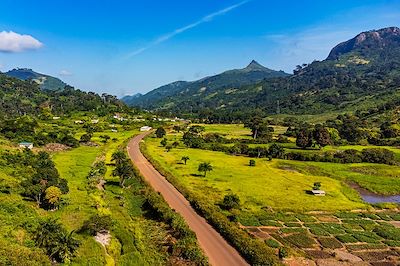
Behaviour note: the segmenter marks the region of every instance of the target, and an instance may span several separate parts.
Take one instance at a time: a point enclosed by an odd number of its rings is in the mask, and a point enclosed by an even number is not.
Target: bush
[[[111,216],[107,215],[103,215],[95,214],[96,215],[92,215],[89,219],[85,221],[81,229],[79,230],[82,232],[86,232],[93,236],[100,232],[105,231],[109,231],[111,226],[112,226],[112,221]]]
[[[256,165],[256,161],[254,160],[250,160],[249,162],[249,166],[255,167],[254,166]]]
[[[364,162],[377,163],[388,164],[392,164],[394,161],[395,156],[394,152],[391,151],[383,148],[367,148],[362,151],[362,157]]]
[[[240,200],[238,195],[234,194],[230,194],[225,196],[222,203],[221,202],[221,207],[226,210],[230,210],[234,208],[238,208],[240,205]]]

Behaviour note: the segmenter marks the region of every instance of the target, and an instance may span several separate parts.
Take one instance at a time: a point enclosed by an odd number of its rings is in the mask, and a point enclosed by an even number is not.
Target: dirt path
[[[200,245],[209,259],[210,264],[216,266],[223,266],[248,265],[248,264],[233,247],[228,244],[218,232],[209,225],[205,219],[198,215],[190,205],[190,204],[179,191],[162,176],[147,160],[141,153],[139,147],[140,142],[148,133],[143,133],[133,138],[129,143],[127,148],[129,156],[144,177],[156,191],[160,192],[171,208],[175,209],[185,220],[189,226],[196,234]]]

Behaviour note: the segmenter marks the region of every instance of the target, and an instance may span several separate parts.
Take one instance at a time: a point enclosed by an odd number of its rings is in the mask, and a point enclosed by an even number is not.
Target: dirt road
[[[201,247],[209,259],[210,264],[216,266],[223,266],[248,265],[248,264],[233,247],[229,245],[217,231],[209,225],[205,219],[198,215],[190,205],[190,204],[178,190],[165,179],[147,160],[141,153],[139,147],[140,141],[149,133],[143,133],[133,138],[129,143],[127,149],[131,159],[144,177],[156,191],[160,192],[171,208],[175,209],[185,220],[191,229],[195,232]]]

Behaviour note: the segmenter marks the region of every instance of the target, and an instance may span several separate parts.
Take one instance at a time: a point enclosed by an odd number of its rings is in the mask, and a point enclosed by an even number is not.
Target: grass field
[[[245,128],[243,124],[195,124],[198,125],[203,126],[205,129],[205,133],[217,133],[225,136],[228,138],[238,138],[251,139],[251,131],[249,128]],[[274,135],[286,133],[287,127],[279,126],[272,126],[274,129]]]
[[[244,208],[256,211],[263,207],[271,207],[278,210],[292,210],[299,211],[322,210],[327,211],[357,209],[366,207],[354,192],[338,180],[317,174],[306,174],[290,169],[284,169],[280,166],[283,161],[279,160],[268,161],[264,159],[256,159],[256,167],[248,166],[249,158],[238,156],[232,156],[224,153],[194,149],[179,148],[173,149],[169,152],[159,145],[160,139],[146,138],[146,144],[147,148],[152,157],[175,176],[179,178],[189,189],[195,193],[207,192],[207,197],[216,203],[220,202],[225,194],[232,193],[238,194],[243,204]],[[318,181],[323,183],[323,188],[327,193],[327,197],[317,197],[309,195],[305,192],[311,189],[313,183]],[[213,166],[214,170],[205,177],[200,176],[197,168],[200,162],[210,162]],[[185,155],[191,157],[187,165],[181,164],[180,158]]]

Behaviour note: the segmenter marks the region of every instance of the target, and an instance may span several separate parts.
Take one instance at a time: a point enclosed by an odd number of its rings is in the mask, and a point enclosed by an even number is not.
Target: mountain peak
[[[258,69],[264,69],[266,68],[257,62],[258,61],[252,60],[246,68],[247,69],[253,69],[251,70]]]
[[[369,51],[386,48],[393,45],[398,46],[400,45],[400,29],[397,27],[389,27],[376,30],[374,30],[363,32],[359,34],[353,38],[347,41],[341,43],[334,47],[331,51],[327,59],[332,60],[338,59],[342,55],[354,51],[358,50]]]

